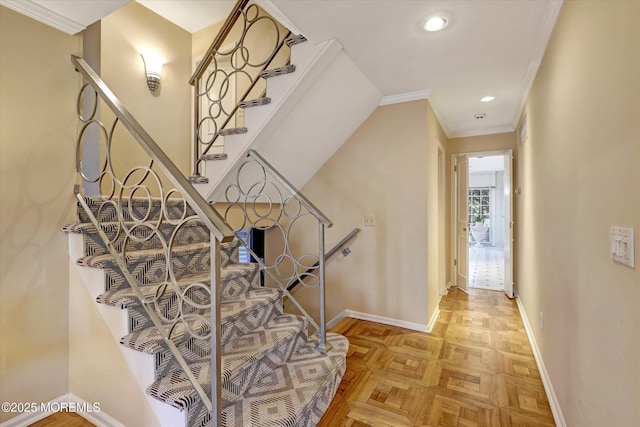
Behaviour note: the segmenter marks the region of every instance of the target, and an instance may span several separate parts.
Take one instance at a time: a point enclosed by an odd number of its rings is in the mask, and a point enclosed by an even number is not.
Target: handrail
[[[356,227],[349,233],[339,242],[326,252],[325,256],[325,260],[329,259],[342,247],[349,241],[357,235],[361,230]],[[289,292],[294,289],[298,284],[302,281],[298,278],[286,288]],[[311,267],[306,270],[302,275],[312,272],[319,268],[318,262]]]
[[[224,192],[228,205],[224,211],[225,218],[237,218],[234,213],[237,208],[241,210],[243,217],[242,223],[237,225],[237,230],[248,227],[273,230],[273,239],[280,235],[284,244],[281,254],[271,253],[268,259],[262,259],[256,255],[243,237],[239,235],[237,237],[258,262],[262,271],[306,319],[319,334],[318,351],[327,352],[332,346],[326,342],[325,301],[325,228],[334,224],[288,181],[255,151],[249,150],[233,181],[229,182]],[[289,285],[298,277],[311,277],[314,283],[302,282],[306,287],[318,289],[318,297],[319,323],[312,317],[288,290]],[[313,224],[317,227],[318,242],[317,251],[311,247],[294,248],[295,242],[300,234],[310,232]],[[266,215],[259,213],[256,205],[266,200],[270,207]],[[285,206],[291,201],[295,207],[287,211]],[[309,273],[302,272],[313,266],[315,271]],[[312,218],[311,223],[305,220],[298,222],[302,218]],[[273,205],[279,205],[281,209],[273,209]],[[295,223],[303,224],[294,228]]]
[[[356,227],[348,234],[338,243],[330,250],[325,254],[325,258],[328,259],[333,256],[336,252],[362,230]]]
[[[235,5],[230,14],[225,21],[221,29],[200,62],[191,78],[189,80],[189,84],[193,86],[197,80],[201,78],[207,68],[210,64],[215,54],[222,45],[223,42],[229,34],[235,23],[242,13],[243,10],[250,0],[238,0]]]
[[[191,173],[189,180],[194,183],[205,183],[209,180],[201,175],[201,170],[205,157],[222,137],[221,131],[229,128],[238,115],[239,104],[251,98],[256,86],[261,79],[260,72],[285,64],[276,64],[287,45],[285,40],[293,34],[267,13],[263,13],[258,3],[247,0],[237,0],[232,11],[199,63],[189,82],[193,87],[193,115]],[[267,22],[274,25],[274,43],[269,54],[263,61],[263,56],[267,51],[262,48],[258,49],[260,61],[256,62],[250,60],[249,46],[257,42],[265,48],[271,45],[271,37],[252,30],[259,21]],[[238,93],[240,89],[235,82],[240,77],[249,84],[247,90],[242,85],[242,94]],[[225,43],[234,44],[233,48],[225,52],[219,52]],[[230,61],[230,67],[225,68],[218,63],[218,59]],[[236,27],[241,33],[234,38],[232,32]]]
[[[196,213],[202,218],[213,235],[221,242],[228,242],[234,239],[234,232],[216,210],[212,208],[206,200],[202,197],[188,180],[151,137],[134,118],[102,80],[83,59],[71,54],[71,59],[77,70],[82,74],[129,131],[148,155],[152,158]]]
[[[281,185],[298,199],[303,206],[309,210],[322,224],[328,228],[333,227],[333,222],[310,201],[291,183],[266,160],[258,153],[254,150],[249,150],[248,155],[254,159],[259,164],[267,170],[278,182]]]
[[[167,346],[198,394],[202,399],[210,412],[214,409],[212,401],[205,399],[207,395],[205,391],[200,385],[195,376],[190,370],[186,361],[174,343],[170,338],[170,333],[164,327],[160,318],[153,310],[149,310],[144,302],[146,299],[138,285],[136,279],[128,269],[125,261],[119,254],[102,228],[96,217],[92,214],[90,209],[80,192],[80,186],[76,184],[74,187],[74,195],[79,203],[88,214],[89,219],[111,255],[115,261],[136,295],[147,315],[162,337]],[[216,320],[219,325],[220,320],[218,315]],[[218,250],[220,244],[215,240]],[[212,282],[212,286],[216,286],[217,282]],[[215,343],[219,346],[219,341]],[[218,329],[216,328],[211,330],[214,331]],[[218,295],[217,291],[214,295]]]
[[[202,161],[202,157],[206,155],[219,137],[219,134],[214,135],[212,139],[201,153],[198,155],[197,145],[198,139],[197,131],[194,135],[195,139],[194,150],[194,155],[196,158],[194,161],[194,175],[197,171],[199,166]],[[228,124],[239,109],[239,102],[245,101],[260,79],[256,77],[251,84],[230,112],[228,117],[220,127],[220,129],[225,129]],[[286,40],[291,34],[290,30],[278,45],[267,60],[261,71],[267,70],[281,49],[285,44]],[[266,90],[259,96],[263,98],[266,94]],[[198,122],[198,118],[196,117],[194,122]]]

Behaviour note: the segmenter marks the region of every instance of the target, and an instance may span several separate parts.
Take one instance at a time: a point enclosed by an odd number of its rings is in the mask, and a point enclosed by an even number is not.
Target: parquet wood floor
[[[500,292],[471,288],[469,295],[454,287],[441,301],[439,318],[431,335],[410,330],[348,318],[344,320],[332,330],[348,337],[350,341],[346,374],[332,403],[320,423],[319,427],[348,426],[356,427],[373,426],[390,426],[529,427],[555,426],[553,418],[527,336],[516,303]]]
[[[342,321],[334,330],[347,336],[350,341],[346,372],[337,394],[320,423],[320,427],[346,426],[357,427],[451,426],[468,427],[543,427],[555,425],[534,358],[515,301],[510,300],[501,292],[471,289],[468,295],[454,288],[441,301],[439,318],[431,335],[405,329],[348,318]],[[72,413],[57,413],[36,423],[32,427],[94,427],[91,423]]]
[[[35,423],[30,425],[29,427],[95,427],[95,425],[86,420],[79,415],[73,412],[58,412]]]

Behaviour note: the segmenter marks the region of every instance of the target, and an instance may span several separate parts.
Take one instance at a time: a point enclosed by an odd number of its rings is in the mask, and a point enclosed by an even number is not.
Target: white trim
[[[439,306],[439,304],[438,304],[427,326],[427,328],[426,332],[430,333],[433,331],[433,327],[434,328],[440,313]]]
[[[42,6],[30,0],[0,0],[0,5],[7,7],[15,11],[68,34],[73,35],[85,29],[87,27],[80,23],[65,17]]]
[[[66,405],[71,412],[75,412],[83,418],[99,427],[127,427],[101,410],[93,411],[79,411],[71,410],[79,407],[83,407],[88,409],[93,408],[93,404],[87,402],[71,393],[67,393],[49,401],[38,404],[37,411],[31,412],[25,412],[0,424],[0,427],[23,427],[28,426],[51,415],[56,412],[51,410],[45,411],[40,411],[44,405],[50,409],[62,405]]]
[[[53,411],[40,411],[42,405],[38,404],[38,410],[31,412],[25,412],[4,422],[0,424],[0,427],[21,427],[28,426],[53,414]],[[42,402],[45,404],[59,404],[67,401],[68,397],[68,394],[66,394],[53,399],[48,402]]]
[[[446,120],[445,116],[439,114],[439,109],[434,99],[430,97],[429,102],[434,113],[440,125],[448,139],[452,138],[451,136],[451,132],[450,127],[447,121]]]
[[[539,35],[533,50],[533,59],[530,63],[528,71],[525,79],[524,90],[519,104],[512,122],[512,127],[516,129],[523,112],[524,108],[532,86],[535,80],[536,75],[545,53],[547,45],[553,31],[564,0],[552,0],[547,2],[547,6]]]
[[[346,309],[332,319],[327,323],[327,330],[334,328],[337,324],[345,318],[347,317],[346,313]]]
[[[418,100],[427,99],[429,96],[431,91],[429,90],[424,90],[393,95],[384,96],[380,101],[379,106],[389,105],[394,104],[408,102]]]
[[[558,427],[566,427],[566,423],[563,416],[562,411],[547,371],[534,335],[525,312],[524,307],[520,299],[518,294],[515,299],[526,331],[531,345],[534,356],[550,406],[555,422]]]
[[[436,323],[440,313],[439,306],[437,306],[428,324],[429,325],[424,325],[391,318],[376,315],[372,314],[359,312],[347,309],[344,310],[327,323],[327,329],[331,329],[336,326],[339,322],[348,317],[380,323],[419,331],[427,333],[431,333]]]
[[[470,130],[460,132],[452,133],[449,138],[460,138],[465,137],[486,135],[503,133],[514,132],[515,128],[511,126],[504,126],[500,127]]]
[[[127,427],[103,411],[101,410],[99,411],[76,411],[76,413],[97,426],[98,427]],[[88,403],[87,402],[71,393],[69,393],[68,398],[69,402],[73,402],[89,408],[92,406]]]

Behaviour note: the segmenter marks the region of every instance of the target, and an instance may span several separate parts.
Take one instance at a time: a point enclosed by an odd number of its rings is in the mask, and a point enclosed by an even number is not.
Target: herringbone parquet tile
[[[468,295],[454,288],[441,302],[439,319],[430,335],[400,328],[347,318],[333,330],[348,337],[351,343],[347,359],[347,371],[334,400],[318,426],[324,427],[343,426],[391,426],[530,427],[551,426],[555,425],[528,339],[515,302],[500,292],[472,289]]]

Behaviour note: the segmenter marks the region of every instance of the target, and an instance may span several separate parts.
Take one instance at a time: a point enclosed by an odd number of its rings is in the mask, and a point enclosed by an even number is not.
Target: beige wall
[[[145,387],[150,384],[140,384],[132,371],[136,369],[147,373],[147,377],[151,377],[154,364],[153,356],[149,355],[145,358],[133,350],[125,348],[119,344],[119,338],[127,334],[127,310],[104,306],[96,303],[94,293],[102,271],[76,266],[73,260],[69,259],[69,303],[72,308],[69,313],[69,377],[68,392],[88,402],[99,402],[101,410],[126,426],[156,427],[161,425],[149,404],[151,397],[145,395]],[[133,354],[139,364],[132,366],[125,357],[126,353]],[[102,313],[106,313],[112,324],[106,322]],[[110,326],[116,330],[115,336],[110,330]]]
[[[74,156],[76,128],[75,97],[80,85],[80,78],[69,61],[70,54],[80,54],[82,50],[80,36],[70,36],[0,6],[0,212],[0,394],[2,401],[25,402],[46,402],[68,392],[68,262],[66,237],[59,226],[73,221]],[[0,413],[0,423],[18,414]]]
[[[430,319],[439,303],[442,291],[446,285],[446,258],[446,220],[445,216],[446,184],[445,170],[446,156],[446,147],[450,144],[429,102],[427,101],[426,121],[427,125],[427,161],[425,166],[427,175],[427,209],[426,215],[427,227],[427,245],[428,257],[427,261],[428,273],[428,314]],[[439,149],[443,150],[439,157]]]
[[[131,2],[104,18],[101,23],[101,77],[124,105],[186,176],[190,175],[191,137],[191,87],[188,83],[191,73],[191,34],[135,2]],[[114,147],[116,168],[121,171],[140,164],[149,159],[132,140],[121,125],[119,135],[115,140]],[[156,51],[166,59],[162,72],[160,87],[154,94],[147,87],[144,65],[139,52],[148,49]],[[102,117],[107,123],[111,123],[112,114],[108,108],[102,108]]]
[[[427,101],[416,101],[407,103],[379,107],[303,188],[302,192],[336,224],[326,232],[327,248],[331,247],[355,227],[359,227],[362,231],[350,245],[353,251],[346,259],[340,254],[327,264],[327,319],[331,319],[345,309],[349,309],[424,324],[428,323],[427,300],[427,184],[429,177],[427,171]],[[375,215],[376,227],[364,227],[364,215]]]
[[[567,1],[563,7],[526,105],[529,138],[519,149],[519,185],[523,192],[517,199],[520,216],[517,227],[519,234],[518,276],[519,292],[568,426],[636,426],[640,417],[638,401],[640,394],[640,258],[636,249],[636,269],[616,264],[609,258],[609,229],[615,225],[633,227],[636,233],[635,243],[638,248],[640,229],[640,86],[640,3],[633,1],[609,1],[605,2]],[[544,312],[544,330],[539,327],[539,312]]]

